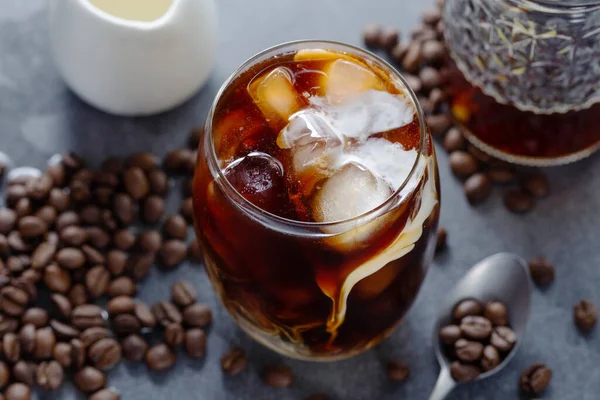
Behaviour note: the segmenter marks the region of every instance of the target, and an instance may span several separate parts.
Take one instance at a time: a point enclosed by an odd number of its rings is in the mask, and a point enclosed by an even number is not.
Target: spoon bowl
[[[498,372],[506,366],[514,356],[519,346],[524,333],[529,315],[531,300],[531,286],[528,265],[521,257],[510,253],[498,253],[484,259],[471,268],[468,272],[455,286],[448,294],[440,311],[440,315],[436,323],[433,338],[433,345],[441,370],[439,379],[429,400],[442,400],[458,384],[451,378],[449,370],[450,361],[444,351],[440,342],[438,333],[442,326],[452,323],[452,312],[455,306],[462,300],[469,298],[475,299],[484,304],[490,301],[499,301],[505,304],[509,311],[509,323],[517,337],[517,342],[505,359],[495,368],[479,375],[476,380],[488,378]]]

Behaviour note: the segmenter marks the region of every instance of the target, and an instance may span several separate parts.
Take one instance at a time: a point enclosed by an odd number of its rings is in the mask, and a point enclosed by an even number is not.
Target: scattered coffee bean
[[[143,218],[146,223],[153,224],[158,223],[164,214],[165,208],[165,202],[163,198],[156,195],[151,195],[144,201],[142,210],[142,214]]]
[[[576,325],[580,330],[584,332],[588,332],[594,328],[597,323],[598,317],[598,311],[595,305],[589,300],[582,300],[574,306],[573,311],[574,321]]]
[[[45,327],[36,330],[35,335],[35,344],[33,354],[33,358],[36,360],[40,360],[51,359],[53,350],[56,343],[56,337],[53,330],[49,327]]]
[[[517,340],[516,334],[511,328],[504,326],[499,326],[494,328],[491,334],[490,340],[490,344],[492,345],[501,352],[509,352],[514,346]]]
[[[492,186],[490,181],[486,174],[480,173],[476,173],[467,179],[464,184],[464,188],[465,194],[468,200],[472,204],[476,204],[481,202],[486,199],[489,195],[491,191]]]
[[[455,353],[458,359],[463,362],[468,363],[472,363],[477,361],[481,358],[483,351],[484,346],[481,343],[460,338],[455,343]]]
[[[421,47],[421,43],[417,41],[413,41],[409,46],[406,52],[402,61],[402,66],[405,71],[409,73],[413,73],[416,72],[423,59],[423,56]]]
[[[71,368],[72,363],[72,346],[68,343],[62,342],[58,342],[55,346],[53,350],[52,357],[65,369]]]
[[[389,380],[403,382],[408,379],[410,374],[410,370],[408,366],[399,362],[395,362],[391,361],[393,362],[388,362],[387,367],[387,375]]]
[[[118,314],[129,313],[133,313],[135,305],[133,298],[128,296],[118,296],[113,298],[108,302],[107,306],[107,310],[110,315],[114,316]]]
[[[4,361],[0,361],[0,389],[3,389],[8,383],[10,379],[10,370],[8,365]]]
[[[101,327],[92,327],[88,328],[81,333],[79,339],[81,340],[82,344],[85,348],[88,348],[98,340],[111,337],[110,331],[105,328]]]
[[[17,218],[16,213],[12,210],[8,208],[0,208],[0,233],[5,235],[12,231],[15,225]]]
[[[164,335],[165,341],[169,346],[175,347],[183,344],[185,337],[185,333],[181,324],[172,323],[165,327]]]
[[[146,352],[145,356],[145,360],[148,367],[151,371],[163,371],[170,368],[175,364],[176,360],[176,354],[165,344],[160,344],[152,347]]]
[[[426,121],[431,131],[432,135],[437,136],[442,134],[448,130],[452,126],[452,121],[451,117],[447,114],[438,114],[436,115],[430,115],[426,117]]]
[[[132,334],[125,337],[122,342],[122,352],[124,358],[130,361],[141,361],[144,357],[148,349],[148,345],[146,341],[140,336],[136,334]]]
[[[49,319],[47,311],[42,308],[37,307],[33,307],[26,310],[21,319],[21,323],[24,325],[31,324],[38,328],[43,327],[47,325]]]
[[[72,305],[76,307],[77,306],[82,305],[86,303],[88,299],[87,292],[83,284],[75,284],[71,289],[68,294],[68,298]]]
[[[187,247],[184,241],[175,239],[171,239],[164,242],[159,252],[159,257],[162,264],[166,267],[171,268],[175,267],[181,263],[185,259],[187,252]]]
[[[525,369],[520,378],[520,387],[525,393],[533,395],[538,395],[544,392],[550,383],[552,376],[552,370],[543,364],[539,363],[536,363]]]
[[[450,366],[450,372],[453,379],[458,382],[463,382],[470,381],[476,379],[480,375],[480,371],[478,367],[471,365],[463,364],[457,361],[453,361]]]
[[[541,173],[532,171],[525,174],[521,177],[521,185],[523,189],[535,197],[539,198],[545,197],[549,194],[550,188],[548,179]]]
[[[163,231],[166,237],[174,239],[179,239],[184,240],[187,236],[187,223],[184,217],[180,215],[176,214],[168,217],[165,221],[163,227]]]
[[[94,392],[99,390],[104,387],[106,382],[106,378],[104,374],[99,370],[90,366],[86,366],[74,374],[73,381],[76,387],[83,392],[88,393]]]
[[[98,265],[88,270],[85,279],[86,287],[89,294],[93,297],[100,297],[104,295],[108,289],[108,285],[110,281],[110,273],[103,265]]]
[[[133,248],[136,242],[136,238],[134,234],[130,231],[126,229],[121,229],[116,232],[113,236],[113,242],[116,248],[120,250],[125,250],[123,251],[129,250]]]
[[[141,324],[139,320],[135,316],[131,314],[120,314],[115,316],[112,322],[113,329],[117,334],[122,335],[126,335],[139,332],[141,328]]]
[[[555,280],[555,267],[547,258],[540,256],[530,259],[528,264],[530,273],[532,278],[537,285],[543,287],[548,285]]]
[[[21,218],[18,222],[18,228],[22,237],[28,239],[37,238],[41,236],[47,232],[48,227],[45,221],[38,217],[34,216],[28,216]]]
[[[153,169],[147,173],[147,177],[151,188],[151,193],[156,195],[163,196],[168,192],[168,177],[166,173],[159,169]]]
[[[106,256],[106,265],[109,272],[114,276],[118,276],[123,274],[127,266],[129,258],[128,254],[121,250],[117,250],[113,249],[108,252]]]
[[[419,77],[422,83],[423,83],[423,87],[427,90],[431,90],[432,88],[437,87],[441,84],[442,78],[439,72],[435,69],[431,67],[425,67],[419,72]]]
[[[6,400],[31,400],[31,388],[23,383],[13,383],[6,389],[5,394]]]
[[[491,321],[492,324],[497,326],[508,325],[508,310],[506,306],[502,303],[497,301],[491,301],[486,304],[484,312],[484,317]]]
[[[423,84],[419,77],[413,75],[407,74],[404,77],[409,87],[415,92],[419,92],[423,88]]]
[[[458,322],[462,320],[465,316],[474,316],[483,314],[484,309],[480,302],[473,299],[467,299],[458,303],[453,312],[453,316],[454,320]]]
[[[148,307],[145,303],[139,302],[135,302],[133,313],[140,322],[143,327],[151,328],[155,327],[157,322],[155,317],[152,311]],[[172,317],[176,319],[176,317]]]
[[[158,166],[159,162],[157,157],[149,153],[134,153],[128,157],[125,161],[125,167],[129,168],[136,167],[141,169],[145,171],[153,170]]]
[[[5,359],[10,362],[14,363],[18,361],[20,356],[21,348],[20,344],[19,337],[14,333],[9,332],[4,335],[2,339],[2,351]]]
[[[13,381],[20,382],[25,384],[29,386],[33,386],[36,382],[37,365],[33,363],[22,360],[20,360],[13,365],[12,371],[12,375]]]
[[[289,367],[281,365],[274,365],[266,367],[262,374],[262,378],[264,383],[273,388],[286,388],[292,385],[293,381],[293,375],[292,371]]]
[[[188,223],[192,223],[193,221],[193,201],[191,197],[185,198],[179,210],[180,213],[185,219]]]
[[[84,346],[81,340],[77,339],[71,339],[70,343],[72,351],[72,364],[75,370],[80,370],[85,365],[86,357],[86,351]]]
[[[80,332],[79,330],[71,326],[56,320],[51,320],[50,325],[54,332],[57,338],[65,340],[69,340],[75,338],[79,336]]]
[[[387,27],[381,30],[379,37],[379,46],[384,49],[390,50],[398,43],[399,37],[399,33],[397,29],[392,27]]]
[[[186,331],[185,334],[185,347],[186,353],[189,357],[198,359],[204,357],[206,350],[206,337],[205,333],[202,329],[198,328],[194,328]],[[168,326],[165,334],[166,336],[169,329]]]
[[[146,253],[144,254],[135,254],[130,257],[129,258],[126,268],[127,272],[134,280],[139,281],[143,280],[148,274],[155,260],[155,256],[154,253]]]
[[[497,367],[500,363],[500,356],[496,348],[491,345],[486,345],[483,351],[481,362],[481,366],[484,371],[489,371]]]
[[[401,65],[404,58],[408,50],[410,43],[409,41],[403,40],[405,41],[401,41],[390,51],[390,55],[395,62],[400,65]]]
[[[428,40],[423,43],[422,48],[422,54],[425,61],[431,63],[435,63],[443,59],[446,53],[444,46],[442,43],[436,40]]]
[[[152,312],[158,322],[164,327],[168,326],[169,324],[174,323],[180,324],[182,322],[183,318],[182,314],[174,304],[167,301],[162,301],[155,303],[152,307]],[[192,315],[191,319],[193,320],[200,313],[191,311],[192,312],[188,312]],[[189,308],[198,305],[194,304],[184,310],[184,314]],[[190,324],[187,319],[186,317],[186,323]],[[194,326],[198,326],[200,325],[195,325],[189,324]]]
[[[143,251],[148,252],[155,253],[159,251],[162,245],[162,238],[159,232],[150,230],[144,232],[138,237],[137,242],[138,247]]]
[[[434,26],[435,26],[440,22],[442,18],[442,14],[439,8],[431,8],[424,13],[422,17],[423,23],[427,25]]]
[[[440,339],[444,344],[448,345],[452,345],[461,338],[462,333],[458,325],[446,325],[440,329],[440,334],[439,332]]]
[[[174,303],[182,307],[188,306],[196,301],[197,293],[194,287],[190,282],[184,281],[179,281],[172,285],[171,292],[171,296]]]
[[[374,48],[380,45],[380,38],[382,31],[381,26],[377,24],[368,24],[363,31],[363,39],[366,46],[370,48]],[[198,147],[197,146],[192,147]]]
[[[111,389],[102,389],[89,397],[89,400],[120,400],[121,398],[119,394],[115,391]]]
[[[57,252],[55,258],[58,264],[65,269],[72,270],[80,268],[85,264],[86,259],[84,253],[80,249],[72,247],[67,247],[62,249]]]
[[[208,325],[212,322],[212,313],[210,309],[207,305],[199,303],[194,303],[187,307],[183,311],[183,322],[189,326],[198,327],[204,327]]]
[[[479,316],[474,315],[470,315],[465,317],[461,320],[460,328],[463,335],[468,338],[476,340],[484,340],[488,338],[492,332],[492,325],[490,321],[486,318]]]
[[[491,167],[488,172],[488,176],[492,182],[499,184],[506,184],[512,182],[515,178],[515,174],[513,170],[509,167],[497,166],[499,167]]]
[[[111,338],[104,338],[96,341],[89,348],[88,353],[88,357],[93,366],[101,370],[107,370],[113,367],[121,361],[121,347],[118,342]]]
[[[82,245],[81,249],[85,256],[88,263],[92,265],[102,265],[106,263],[106,258],[103,253],[91,246],[87,245]],[[108,239],[108,234],[107,237]]]
[[[38,366],[37,370],[37,374],[36,383],[43,389],[47,391],[51,391],[55,390],[61,386],[64,378],[64,374],[62,366],[56,361],[50,361],[48,362],[43,362]]]
[[[524,213],[529,211],[533,208],[534,204],[534,200],[533,196],[526,192],[522,190],[518,189],[511,189],[505,193],[504,200],[504,204],[508,210],[514,213]]]
[[[436,245],[435,249],[437,253],[438,252],[442,250],[446,247],[447,243],[447,231],[442,227],[440,227],[437,232],[436,243]]]
[[[99,306],[92,304],[84,304],[74,308],[71,314],[71,321],[74,326],[80,329],[86,329],[95,326],[104,326],[104,320],[102,314],[102,310]]]
[[[108,287],[107,292],[110,297],[115,297],[121,295],[133,296],[136,292],[136,284],[132,279],[128,277],[123,276],[116,278],[110,282]]]
[[[123,179],[126,191],[131,196],[133,200],[138,201],[147,196],[150,191],[150,187],[149,182],[142,168],[138,167],[131,167],[125,171],[123,175]]]
[[[222,370],[230,376],[234,376],[237,375],[245,370],[247,363],[247,359],[244,350],[240,348],[236,347],[230,350],[224,354],[221,358],[221,366]]]

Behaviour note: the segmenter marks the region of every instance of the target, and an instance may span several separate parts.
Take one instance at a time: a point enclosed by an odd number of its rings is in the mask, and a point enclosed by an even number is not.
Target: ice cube
[[[381,90],[385,89],[383,81],[372,71],[367,67],[356,62],[345,59],[337,59],[327,66],[325,69],[326,76],[323,76],[321,84],[325,90],[327,99],[331,104],[341,103],[356,94],[370,89]]]
[[[269,128],[266,124],[259,116],[251,115],[246,111],[242,109],[237,109],[226,114],[213,129],[213,137],[218,158],[224,161],[232,161],[236,153],[239,149],[240,144],[252,137],[256,137],[265,128]]]
[[[338,52],[321,49],[301,49],[296,53],[294,57],[294,61],[300,62],[304,61],[327,60],[332,60],[343,59],[348,60],[354,62],[359,62],[358,60],[349,55],[345,53]]]
[[[296,91],[293,85],[291,73],[285,67],[278,67],[252,81],[248,88],[249,93],[269,123],[274,129],[279,130],[287,124],[289,117],[304,107],[305,101],[301,94]]]

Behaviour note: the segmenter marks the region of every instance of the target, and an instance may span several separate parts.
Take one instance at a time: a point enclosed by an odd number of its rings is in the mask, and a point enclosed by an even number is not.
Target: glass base
[[[500,104],[491,97],[486,95],[478,88],[468,83],[457,69],[452,74],[451,82],[448,88],[450,108],[456,121],[463,129],[465,136],[472,144],[496,158],[512,163],[531,166],[549,166],[567,164],[587,157],[600,148],[600,103],[584,110],[558,114],[536,114],[532,112],[522,111],[513,106]]]

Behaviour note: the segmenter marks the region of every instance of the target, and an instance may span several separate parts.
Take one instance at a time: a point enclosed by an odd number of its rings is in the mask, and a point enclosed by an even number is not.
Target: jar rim
[[[244,212],[261,220],[299,228],[313,228],[334,227],[360,221],[375,214],[387,212],[389,207],[407,186],[419,169],[419,163],[423,155],[427,133],[424,114],[416,95],[400,72],[382,58],[371,52],[355,46],[335,41],[307,39],[287,42],[266,49],[251,57],[235,70],[223,84],[217,93],[211,107],[205,123],[205,147],[207,151],[207,162],[210,172],[218,186],[233,203]],[[225,176],[218,164],[218,158],[214,144],[212,129],[215,110],[224,93],[236,78],[256,64],[272,57],[285,54],[289,51],[295,51],[309,48],[315,48],[346,52],[358,55],[376,64],[388,72],[392,78],[396,79],[404,86],[405,92],[415,108],[419,122],[419,146],[417,150],[417,155],[409,173],[404,181],[385,201],[373,208],[357,216],[348,219],[326,222],[298,221],[279,216],[269,212],[252,203],[240,194]]]

